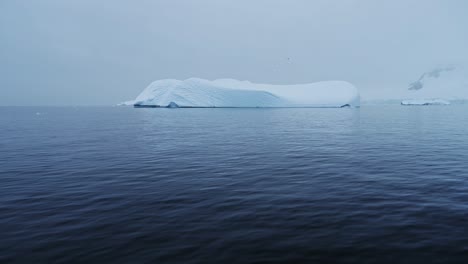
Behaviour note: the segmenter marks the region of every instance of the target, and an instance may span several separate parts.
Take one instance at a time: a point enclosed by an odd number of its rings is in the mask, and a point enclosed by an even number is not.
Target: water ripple
[[[88,108],[0,108],[0,235],[0,262],[62,263],[67,262],[251,263],[318,262],[441,263],[466,262],[468,255],[468,162],[468,132],[466,106],[447,107],[404,108],[395,106],[365,107],[358,109],[176,109]],[[36,111],[48,114],[36,116]]]

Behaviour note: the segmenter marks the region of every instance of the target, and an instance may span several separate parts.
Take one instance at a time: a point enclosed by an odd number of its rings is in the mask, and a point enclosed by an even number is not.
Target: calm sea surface
[[[167,263],[328,263],[332,262],[425,263],[468,263],[468,105],[415,107],[387,106],[365,106],[359,109],[141,109],[110,107],[49,108],[45,107],[0,107],[0,262],[52,263],[56,262]]]

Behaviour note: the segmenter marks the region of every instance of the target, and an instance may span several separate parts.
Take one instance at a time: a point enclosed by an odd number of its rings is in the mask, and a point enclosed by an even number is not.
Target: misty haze
[[[93,1],[89,0],[2,0],[0,10],[0,263],[397,263],[467,263],[468,188],[468,2],[463,0],[254,0],[250,1],[190,0]]]

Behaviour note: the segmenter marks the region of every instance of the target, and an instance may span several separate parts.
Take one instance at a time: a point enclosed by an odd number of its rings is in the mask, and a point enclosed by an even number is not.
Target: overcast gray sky
[[[363,98],[394,98],[423,72],[437,65],[468,62],[468,1],[462,0],[222,0],[142,0],[136,1],[124,0],[0,0],[0,105],[108,105],[135,98],[149,83],[157,79],[198,77],[207,79],[228,78],[275,84],[301,83],[328,80],[344,80],[354,83],[360,90]]]

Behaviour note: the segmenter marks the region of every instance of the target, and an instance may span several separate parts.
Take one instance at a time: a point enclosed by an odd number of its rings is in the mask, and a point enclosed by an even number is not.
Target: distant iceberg
[[[418,106],[437,105],[450,105],[450,102],[446,100],[438,99],[416,99],[414,100],[405,100],[401,102],[401,105],[408,106]]]
[[[136,103],[135,102],[134,100],[131,100],[123,102],[117,104],[117,106],[132,106]]]
[[[191,78],[186,80],[177,80],[171,79],[159,80],[152,83],[133,101],[126,102],[133,102],[135,107],[254,107],[359,107],[360,103],[360,98],[359,93],[355,86],[347,82],[341,81],[329,81],[306,84],[286,85],[255,84],[248,81],[241,81],[230,79],[220,79],[212,81],[195,78]]]

